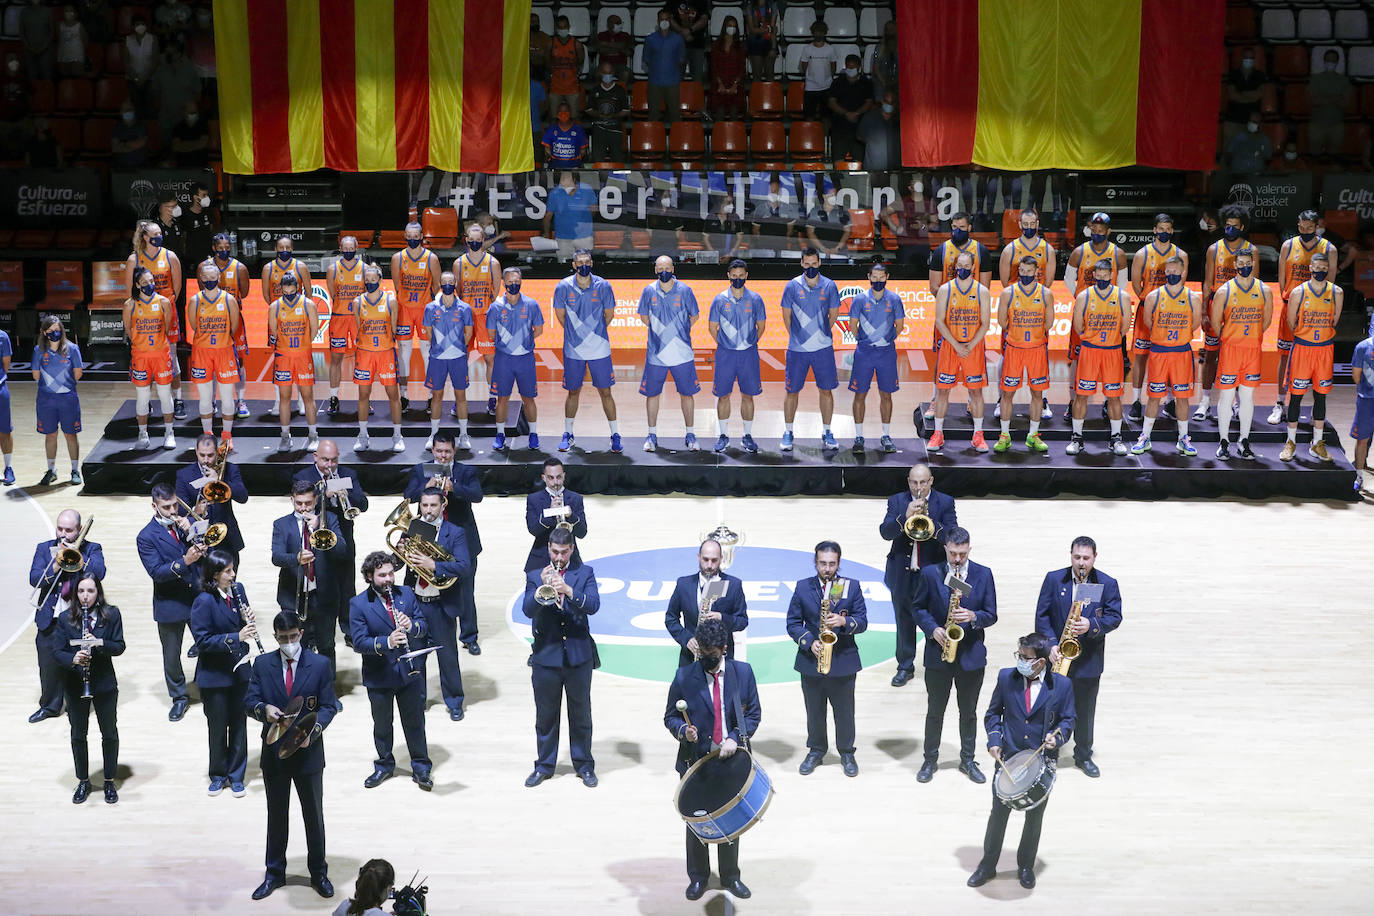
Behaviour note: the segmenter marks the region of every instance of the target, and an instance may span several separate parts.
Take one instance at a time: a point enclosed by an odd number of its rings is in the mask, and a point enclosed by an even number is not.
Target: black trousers
[[[208,774],[210,778],[221,777],[240,784],[244,781],[247,761],[246,718],[244,707],[248,684],[245,680],[228,687],[200,688],[202,706],[207,722],[209,755]]]
[[[35,645],[37,656],[40,686],[40,708],[56,716],[62,711],[65,692],[63,674],[54,654],[55,626],[51,623],[45,628],[38,629],[35,638]]]
[[[357,579],[359,567],[356,558],[355,542],[351,530],[345,529],[344,541],[348,546],[348,550],[339,563],[339,568],[332,578],[337,582],[339,603],[334,616],[339,631],[342,636],[349,636],[348,604],[357,593]]]
[[[1076,764],[1091,760],[1093,751],[1095,711],[1100,683],[1100,677],[1084,678],[1069,677],[1073,686],[1076,712],[1073,736],[1075,744],[1073,756]]]
[[[898,671],[914,672],[916,650],[918,643],[914,606],[915,594],[918,588],[919,573],[908,570],[898,571],[890,587],[894,605],[894,613],[896,628],[896,662]]]
[[[158,623],[157,627],[162,650],[164,677],[169,696],[174,700],[187,698],[187,686],[182,664],[183,639],[187,625],[186,620],[170,623]]]
[[[378,756],[374,762],[377,767],[390,771],[396,766],[393,753],[394,733],[393,706],[398,711],[411,763],[412,774],[427,775],[433,766],[428,754],[424,718],[426,690],[424,674],[413,678],[401,689],[367,688],[372,713],[374,745]]]
[[[710,874],[710,863],[709,846],[714,845],[718,851],[719,875],[722,884],[740,878],[740,872],[738,862],[739,846],[738,841],[732,843],[706,844],[697,838],[690,828],[686,828],[686,870],[690,881],[706,881]]]
[[[96,693],[93,699],[81,699],[82,687],[78,685],[66,687],[66,699],[75,772],[77,779],[83,781],[89,779],[88,727],[91,709],[94,705],[101,734],[104,780],[113,780],[116,776],[119,746],[117,719],[118,688],[103,692]]]
[[[559,667],[531,666],[531,674],[536,710],[536,730],[537,756],[534,766],[539,772],[552,773],[558,759],[563,697],[567,698],[571,761],[577,773],[595,768],[592,753],[592,716],[590,698],[593,663],[589,661],[580,665]]]
[[[290,797],[293,784],[301,806],[307,843],[309,872],[312,879],[327,877],[327,864],[325,856],[325,832],[322,804],[322,770],[310,774],[284,775],[263,773],[268,811],[267,834],[265,863],[267,876],[284,879],[289,831]],[[270,748],[264,747],[264,754],[271,752]]]
[[[979,865],[995,870],[1000,854],[1011,809],[1002,803],[993,792],[992,807],[985,832],[983,857]],[[1040,840],[1043,818],[1048,802],[1048,798],[1037,807],[1025,812],[1025,819],[1017,852],[1017,868],[1030,869],[1034,867]]]
[[[459,642],[465,645],[478,642],[478,623],[475,602],[475,576],[479,559],[473,555],[470,559],[470,573],[460,576],[451,588],[459,589],[460,601],[458,608],[458,620]]]
[[[958,669],[952,671],[926,668],[924,676],[928,702],[923,750],[925,761],[938,761],[943,723],[951,688],[956,689],[960,740],[960,761],[965,763],[974,760],[978,715],[978,700],[985,669],[969,671]]]
[[[841,753],[853,754],[855,750],[855,691],[856,675],[838,676],[802,676],[800,680],[807,716],[807,745],[810,750],[825,753],[828,749],[827,704],[832,712],[835,726],[836,749]]]
[[[458,649],[457,618],[448,614],[439,602],[421,602],[432,643],[439,646],[435,654],[439,671],[441,694],[446,708],[451,711],[463,709],[464,695]],[[457,583],[452,588],[460,587]]]
[[[341,609],[345,609],[346,615],[347,602],[337,581],[332,576],[308,596],[308,615],[305,625],[303,639],[308,648],[326,657],[330,663],[332,672],[336,671],[335,632],[338,627]]]

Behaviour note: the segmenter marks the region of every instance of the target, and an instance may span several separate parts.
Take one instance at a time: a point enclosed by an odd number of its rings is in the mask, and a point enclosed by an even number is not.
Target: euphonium
[[[218,447],[216,457],[212,469],[216,475],[217,479],[206,484],[202,491],[202,495],[207,501],[215,503],[226,503],[231,499],[232,495],[231,487],[223,480],[225,465],[231,444],[225,441]]]
[[[414,560],[421,555],[437,563],[454,561],[452,554],[436,542],[408,535],[407,531],[414,520],[408,500],[402,499],[401,503],[384,519],[388,529],[385,537],[386,543],[405,565],[415,569]],[[447,589],[456,582],[456,577],[431,575],[416,569],[417,575],[421,575],[434,587],[441,590]]]
[[[830,612],[835,584],[835,580],[822,580],[822,598],[819,616],[819,633],[818,638],[821,645],[821,654],[817,661],[817,674],[828,675],[831,667],[833,648],[838,638],[827,622]]]
[[[1081,645],[1073,632],[1074,625],[1081,617],[1086,602],[1082,600],[1075,600],[1072,604],[1063,629],[1059,646],[1060,659],[1053,667],[1054,674],[1067,675],[1072,662],[1081,654]],[[1075,573],[1074,578],[1074,585],[1080,585],[1086,581],[1086,576],[1081,582]]]
[[[955,660],[958,644],[964,638],[964,632],[962,627],[954,621],[954,613],[960,609],[962,593],[958,588],[951,586],[947,617],[944,627],[947,639],[947,643],[942,649],[941,657],[944,662],[951,663]]]
[[[924,498],[915,500],[919,505],[918,512],[906,518],[903,524],[903,532],[913,541],[918,542],[928,540],[935,535],[935,524],[928,514],[928,501]]]
[[[205,547],[215,547],[224,540],[228,533],[227,524],[222,522],[208,525],[200,539]],[[204,520],[204,516],[178,496],[178,500],[192,518],[199,520]]]
[[[554,562],[550,564],[554,572],[552,576],[545,572],[544,577],[546,581],[535,589],[535,602],[544,606],[552,606],[559,603],[560,597],[556,585],[552,582],[555,575],[561,582],[561,574],[567,565]]]

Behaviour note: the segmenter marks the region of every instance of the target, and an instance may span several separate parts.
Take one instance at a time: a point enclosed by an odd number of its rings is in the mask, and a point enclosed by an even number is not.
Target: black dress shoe
[[[461,708],[449,710],[449,716],[452,721],[462,721],[465,716],[465,711]]]
[[[824,758],[824,753],[812,750],[808,753],[802,762],[799,767],[799,773],[804,776],[809,775],[820,765]]]
[[[253,900],[260,900],[265,898],[271,894],[274,890],[284,885],[284,880],[269,876],[254,890],[251,896]]]
[[[914,671],[903,669],[899,669],[891,681],[892,687],[902,687],[911,681],[914,677]]]
[[[844,774],[848,777],[857,777],[859,769],[853,753],[841,753],[840,758]]]
[[[112,780],[106,780],[103,785],[104,799],[107,804],[115,804],[118,800],[118,794]]]
[[[996,874],[995,869],[988,868],[980,863],[967,880],[968,887],[979,887],[991,880]]]
[[[183,719],[187,710],[189,700],[185,697],[174,699],[168,715],[169,721],[179,721]]]
[[[959,771],[963,773],[975,784],[984,784],[987,777],[983,774],[976,761],[969,761],[963,762],[958,767]]]
[[[937,762],[933,760],[925,760],[916,777],[918,782],[923,783],[927,783],[932,780],[936,770]]]
[[[593,770],[586,769],[578,773],[579,777],[587,788],[592,788],[598,787],[599,781]]]
[[[365,779],[364,784],[364,788],[374,788],[394,776],[394,771],[377,768],[370,776]]]
[[[527,778],[525,782],[525,786],[531,788],[535,787],[550,778],[551,774],[538,770],[534,770]]]
[[[39,722],[49,718],[55,717],[60,714],[41,708],[31,714],[28,720],[31,724]]]
[[[325,876],[321,876],[316,879],[312,879],[311,885],[322,898],[329,898],[333,897],[335,892],[331,881]]]
[[[470,655],[476,656],[480,655],[482,651],[480,646],[476,641],[468,643],[465,643],[464,646]]]
[[[1034,888],[1036,883],[1036,879],[1032,868],[1020,868],[1018,871],[1018,878],[1020,883],[1023,888],[1030,889]]]
[[[752,896],[751,891],[738,877],[728,882],[722,882],[722,888],[737,898],[743,899],[747,899]]]
[[[686,888],[685,895],[686,899],[692,901],[700,899],[704,894],[706,887],[706,882],[698,880],[692,880]]]
[[[80,780],[72,798],[73,804],[81,804],[85,802],[89,795],[91,787],[89,780]]]
[[[434,784],[431,774],[416,774],[412,773],[412,780],[423,790],[428,792],[432,790]]]
[[[197,658],[199,654],[198,646],[192,644],[188,649],[185,656],[189,659]]]
[[[1100,769],[1090,760],[1075,761],[1075,766],[1084,772],[1088,776],[1092,778],[1096,778],[1100,777]]]

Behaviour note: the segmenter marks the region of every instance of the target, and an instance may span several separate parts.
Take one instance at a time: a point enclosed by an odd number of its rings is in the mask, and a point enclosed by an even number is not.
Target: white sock
[[[658,431],[656,426],[648,426],[648,435],[656,436]]]
[[[402,436],[401,429],[402,429],[400,425],[394,424],[393,423],[392,430],[393,437],[398,438]]]
[[[1243,386],[1239,388],[1239,396],[1240,412],[1239,419],[1241,439],[1248,439],[1250,434],[1254,415],[1254,398],[1255,388]],[[1227,422],[1229,426],[1229,414]]]
[[[47,467],[49,471],[55,471],[55,459],[47,459]]]
[[[619,433],[618,420],[608,420],[610,433],[613,435],[618,435]]]
[[[1085,419],[1083,418],[1071,418],[1072,433],[1076,436],[1082,436]]]
[[[719,436],[723,436],[727,435],[728,419],[717,418],[717,427]]]
[[[1030,420],[1029,435],[1038,435],[1041,421],[1038,419],[1033,418]],[[1009,422],[1003,426],[1009,430]]]
[[[883,436],[891,437],[891,422],[886,422],[881,424],[881,432]]]
[[[1218,396],[1218,417],[1219,439],[1228,442],[1231,417],[1231,407],[1235,394],[1235,389],[1222,389]]]
[[[223,433],[227,436],[232,434],[233,417],[232,411],[224,412],[223,423]]]
[[[331,398],[337,398],[338,396],[339,388],[336,386],[330,386],[329,390],[329,394]]]
[[[1150,438],[1155,424],[1156,418],[1146,416],[1143,420],[1141,438],[1148,439]]]
[[[441,421],[438,419],[431,419],[430,424],[431,437],[438,433]]]
[[[537,437],[538,433],[537,428],[537,423],[532,421],[529,425],[529,436],[533,437]]]
[[[1209,405],[1209,391],[1204,390],[1198,404],[1199,408],[1206,409]]]
[[[290,426],[289,422],[281,423],[280,429],[282,437],[290,437]]]
[[[1112,436],[1120,436],[1122,425],[1122,419],[1109,419],[1110,430]]]
[[[1188,420],[1185,412],[1184,416],[1178,420],[1178,435],[1180,439],[1188,436]]]
[[[1009,436],[1010,434],[1011,420],[1004,415],[1000,422],[1001,435]]]
[[[784,426],[785,432],[789,433],[793,432],[793,424],[784,422]]]
[[[865,438],[863,426],[863,422],[856,422],[855,427],[855,434],[856,438]],[[829,430],[827,427],[827,433]]]
[[[459,423],[460,436],[466,436],[468,431],[468,418],[464,417],[459,419],[458,423]]]
[[[70,463],[71,463],[71,469],[73,473],[79,473],[79,459],[72,459]]]
[[[173,398],[176,400],[181,400],[182,396],[181,387],[179,382],[172,387]]]
[[[936,433],[943,433],[944,418],[940,417],[937,417],[933,420]]]
[[[752,434],[753,420],[743,420],[743,427],[744,435],[748,436]]]
[[[368,437],[368,429],[365,423],[360,423],[357,434],[357,438],[366,440]]]
[[[312,423],[308,425],[308,432],[311,437],[318,437],[317,424]]]
[[[8,470],[12,465],[12,453],[7,453],[3,454],[4,465]]]
[[[981,432],[982,424],[982,420],[976,416],[972,422],[972,431],[975,436]]]
[[[1140,397],[1140,388],[1133,386],[1130,387],[1131,397],[1131,403],[1135,404],[1139,403]]]
[[[142,417],[138,422],[139,435],[147,437],[147,417]]]
[[[570,417],[565,417],[564,432],[570,435],[574,433],[574,418]]]
[[[497,422],[496,426],[498,434],[504,436],[506,428],[504,422]]]
[[[1287,442],[1291,443],[1295,443],[1296,437],[1296,425],[1289,425],[1287,432]],[[51,461],[50,466],[51,468]]]

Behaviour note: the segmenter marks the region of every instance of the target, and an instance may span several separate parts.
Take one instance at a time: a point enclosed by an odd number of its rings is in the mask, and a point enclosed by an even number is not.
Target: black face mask
[[[709,674],[716,670],[720,662],[721,656],[714,654],[704,654],[700,657],[699,661],[703,671]]]

